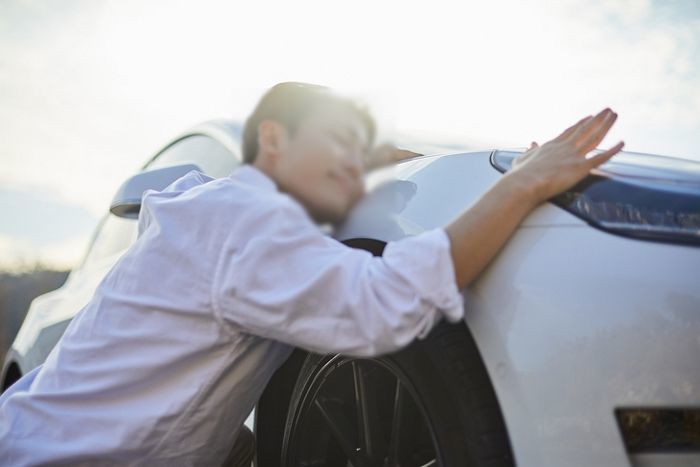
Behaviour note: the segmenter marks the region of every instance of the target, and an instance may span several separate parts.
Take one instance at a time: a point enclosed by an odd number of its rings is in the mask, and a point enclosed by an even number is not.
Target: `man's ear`
[[[258,125],[258,145],[259,155],[265,154],[267,157],[278,158],[280,153],[284,148],[288,141],[288,133],[286,128],[276,121],[268,119],[262,119]]]

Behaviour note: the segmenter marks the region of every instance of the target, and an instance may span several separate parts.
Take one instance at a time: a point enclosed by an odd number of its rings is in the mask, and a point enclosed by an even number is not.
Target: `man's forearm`
[[[445,228],[451,243],[451,254],[454,264],[457,287],[461,289],[470,284],[490,262],[510,237],[520,223],[540,202],[532,185],[527,183],[516,175],[509,173],[498,180],[485,194]]]

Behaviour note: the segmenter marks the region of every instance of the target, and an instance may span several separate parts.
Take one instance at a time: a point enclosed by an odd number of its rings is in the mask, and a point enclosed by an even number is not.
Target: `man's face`
[[[364,170],[364,158],[368,148],[368,137],[366,127],[354,111],[339,107],[319,109],[300,123],[294,136],[287,136],[281,146],[276,171],[276,178],[281,190],[293,196],[305,206],[312,217],[318,222],[338,223],[347,215],[349,210],[364,194],[363,174]]]

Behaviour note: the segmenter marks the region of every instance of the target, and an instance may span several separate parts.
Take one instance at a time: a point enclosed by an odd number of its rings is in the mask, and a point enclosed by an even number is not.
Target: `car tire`
[[[418,340],[399,352],[368,359],[308,354],[301,364],[288,404],[287,414],[282,433],[280,466],[312,465],[395,466],[428,465],[490,467],[514,465],[510,444],[498,402],[476,345],[465,323],[450,324],[443,322],[436,326],[426,339]]]

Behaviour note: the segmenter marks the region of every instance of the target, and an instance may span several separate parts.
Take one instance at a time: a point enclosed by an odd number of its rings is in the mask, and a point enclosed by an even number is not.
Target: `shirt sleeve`
[[[245,244],[237,246],[234,240],[224,250],[215,271],[212,286],[212,303],[216,316],[227,326],[235,326],[240,330],[300,347],[318,353],[339,353],[358,356],[373,356],[397,350],[408,344],[415,338],[423,338],[444,315],[451,323],[463,318],[463,298],[456,285],[448,235],[442,227],[386,244],[383,256],[373,256],[370,252],[349,247],[323,234],[299,206],[299,213],[294,209],[277,209],[270,213],[261,213],[257,220],[248,219],[247,231],[251,236]]]

